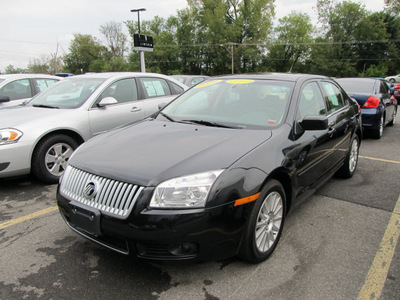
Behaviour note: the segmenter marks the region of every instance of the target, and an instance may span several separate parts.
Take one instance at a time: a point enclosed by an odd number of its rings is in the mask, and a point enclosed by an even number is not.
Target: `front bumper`
[[[30,162],[32,145],[29,143],[24,143],[20,141],[12,144],[0,145],[0,178],[3,178],[28,174],[29,174],[31,166]]]
[[[249,204],[235,207],[232,202],[215,208],[183,210],[160,210],[148,209],[147,206],[154,188],[143,188],[128,218],[124,219],[116,218],[103,213],[96,209],[68,199],[57,192],[57,200],[60,212],[69,227],[79,234],[101,245],[123,254],[131,255],[148,260],[197,260],[206,261],[222,259],[236,255],[239,251],[244,229],[253,204]]]

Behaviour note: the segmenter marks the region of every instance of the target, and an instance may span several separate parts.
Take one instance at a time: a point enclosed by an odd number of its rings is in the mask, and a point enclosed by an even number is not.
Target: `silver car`
[[[43,91],[53,84],[57,82],[63,78],[55,76],[42,74],[5,74],[0,76],[0,109],[2,108],[19,105],[25,101],[29,100],[38,93]]]
[[[163,75],[147,73],[99,73],[74,76],[63,80],[38,95],[25,105],[6,108],[0,110],[0,178],[16,176],[32,173],[39,179],[45,182],[52,183],[56,182],[63,173],[67,163],[72,153],[79,145],[92,137],[124,124],[134,122],[145,118],[158,111],[161,106],[168,103],[188,87],[175,80]]]

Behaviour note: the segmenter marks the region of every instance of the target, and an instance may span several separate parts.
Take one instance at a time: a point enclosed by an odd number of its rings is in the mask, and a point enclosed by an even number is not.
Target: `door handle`
[[[330,137],[332,137],[336,131],[336,129],[334,128],[329,128],[328,133]]]
[[[137,107],[132,107],[131,110],[131,112],[137,112],[141,111],[141,108]]]

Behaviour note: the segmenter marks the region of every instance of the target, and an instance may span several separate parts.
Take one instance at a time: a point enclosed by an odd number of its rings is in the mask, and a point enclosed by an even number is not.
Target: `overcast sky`
[[[0,46],[0,73],[10,64],[17,68],[25,68],[34,58],[55,53],[59,44],[58,55],[63,55],[68,52],[69,45],[74,33],[87,34],[100,38],[99,27],[110,21],[122,22],[128,20],[137,20],[137,13],[133,14],[129,10],[143,7],[147,9],[139,15],[141,20],[152,20],[156,15],[166,18],[171,15],[175,15],[177,10],[187,7],[187,0],[116,0],[112,1],[106,0],[0,0],[1,23]],[[288,14],[294,10],[307,13],[316,21],[315,7],[317,0],[275,0],[276,10],[276,20]],[[367,9],[373,11],[381,11],[384,6],[384,0],[357,0],[365,4]]]

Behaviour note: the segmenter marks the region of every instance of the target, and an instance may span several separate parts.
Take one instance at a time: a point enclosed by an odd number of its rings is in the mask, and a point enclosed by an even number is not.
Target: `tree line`
[[[151,20],[140,22],[140,33],[154,37],[154,51],[145,53],[146,71],[167,74],[198,74],[215,75],[235,73],[288,72],[321,74],[337,77],[360,76],[377,76],[382,77],[400,73],[400,2],[396,0],[385,0],[385,5],[380,12],[372,12],[367,10],[364,4],[352,1],[318,0],[316,8],[318,19],[318,25],[314,27],[308,14],[293,11],[274,23],[275,9],[274,0],[187,0],[187,7],[167,18],[155,17]],[[120,23],[112,21],[100,26],[99,30],[105,42],[101,43],[99,39],[91,35],[76,33],[71,43],[67,54],[62,57],[55,55],[45,56],[30,63],[28,67],[29,72],[49,73],[62,71],[77,74],[89,72],[124,71],[140,71],[140,62],[139,53],[133,49],[132,35],[138,32],[138,23],[131,21]],[[20,71],[8,66],[6,72]],[[129,34],[124,34],[124,28],[128,30]]]

